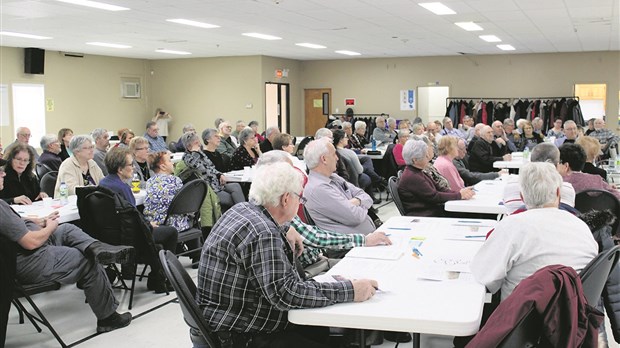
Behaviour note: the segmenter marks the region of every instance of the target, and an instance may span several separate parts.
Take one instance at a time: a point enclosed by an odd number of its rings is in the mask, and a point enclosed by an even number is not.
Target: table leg
[[[361,348],[365,348],[366,346],[365,330],[361,329],[358,330],[359,334],[359,347]]]
[[[420,334],[418,333],[412,333],[412,347],[415,348],[420,348]]]

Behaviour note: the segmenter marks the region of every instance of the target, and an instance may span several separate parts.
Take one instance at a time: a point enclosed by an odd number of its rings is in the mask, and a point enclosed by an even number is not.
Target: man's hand
[[[505,146],[506,144],[505,140],[503,138],[499,137],[500,138],[496,138],[495,141],[496,143],[500,145]]]
[[[502,169],[497,173],[501,176],[505,175],[509,175],[509,173],[508,169],[504,168],[505,169]]]
[[[360,206],[361,204],[361,200],[357,198],[353,197],[355,198],[350,199],[349,201],[350,201],[352,205],[356,206]]]
[[[304,249],[303,242],[304,238],[292,227],[291,226],[287,232],[286,237],[286,238],[290,244],[291,248],[295,253],[296,256],[300,256],[302,253]]]
[[[23,195],[13,198],[13,203],[16,204],[27,205],[31,205],[32,203],[32,202],[27,196]]]
[[[503,160],[506,161],[511,161],[512,159],[512,158],[511,154],[507,154],[503,156]]]
[[[387,245],[391,245],[392,243],[388,236],[383,232],[375,231],[365,236],[365,245],[368,246]]]
[[[354,302],[362,302],[367,300],[371,298],[375,293],[378,288],[378,284],[376,280],[364,279],[359,279],[355,280],[352,280],[354,291]]]
[[[471,187],[466,187],[460,190],[461,198],[463,200],[468,200],[472,198],[475,194],[475,193]]]
[[[47,217],[45,219],[45,225],[42,227],[51,228],[51,231],[55,231],[59,224],[59,222],[57,218],[54,218],[54,219]]]

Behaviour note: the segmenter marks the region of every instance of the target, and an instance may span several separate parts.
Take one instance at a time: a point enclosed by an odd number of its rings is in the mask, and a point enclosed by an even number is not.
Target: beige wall
[[[437,83],[443,86],[450,86],[450,96],[462,97],[511,97],[560,96],[573,95],[573,87],[575,83],[607,83],[607,114],[612,121],[618,116],[618,92],[620,88],[620,52],[593,52],[588,53],[537,54],[437,57],[311,61],[302,62],[302,88],[332,88],[333,114],[337,107],[342,114],[346,108],[344,104],[344,98],[356,98],[356,105],[354,109],[357,113],[388,113],[400,119],[417,117],[415,112],[400,111],[399,100],[399,91]]]
[[[122,127],[129,127],[135,130],[143,130],[146,118],[150,117],[151,112],[147,105],[147,98],[132,100],[121,98],[121,77],[137,78],[145,82],[150,63],[146,60],[87,55],[82,58],[65,57],[54,51],[47,51],[45,57],[45,75],[32,75],[23,73],[24,50],[19,48],[0,47],[0,84],[23,83],[43,83],[45,87],[45,97],[53,99],[55,110],[46,112],[46,128],[49,133],[56,133],[60,128],[67,127],[72,128],[76,134],[88,133],[99,126],[113,131]],[[4,146],[15,139],[12,122],[12,109],[10,106],[10,126],[0,128],[0,137]],[[31,139],[31,144],[38,146],[39,139]],[[9,87],[9,106],[12,104]]]
[[[262,71],[263,99],[264,99],[264,82],[283,83],[288,83],[290,95],[290,128],[291,134],[297,135],[302,134],[304,125],[303,104],[303,90],[301,87],[301,61],[273,57],[263,56],[261,60]],[[275,77],[275,69],[288,69],[288,77],[283,77],[279,79]]]

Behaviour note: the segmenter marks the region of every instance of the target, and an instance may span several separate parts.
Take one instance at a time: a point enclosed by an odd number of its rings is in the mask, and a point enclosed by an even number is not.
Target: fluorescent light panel
[[[130,10],[129,8],[113,5],[108,4],[100,2],[87,0],[57,0],[57,1],[71,4],[78,5],[95,8],[104,10],[113,11],[123,11]]]
[[[325,46],[316,44],[308,43],[296,43],[295,45],[308,48],[319,49],[323,49],[327,47]]]
[[[37,35],[28,34],[12,32],[4,31],[0,31],[0,35],[5,36],[17,37],[41,40],[52,39],[52,37],[41,36]]]
[[[133,47],[128,45],[110,43],[98,42],[88,42],[85,44],[96,46],[107,47],[112,48],[125,49]]]
[[[156,52],[163,53],[181,55],[188,55],[192,54],[190,52],[173,50],[165,49],[157,49]]]
[[[282,38],[275,36],[265,34],[257,33],[243,33],[242,35],[255,38],[266,40],[281,40]]]
[[[180,24],[209,29],[214,28],[219,28],[220,26],[212,24],[196,21],[185,19],[167,19],[166,21],[175,23]]]
[[[335,53],[346,55],[353,56],[357,56],[362,54],[357,52],[345,50],[337,50],[339,51],[335,51]]]
[[[496,36],[494,35],[480,35],[479,38],[487,42],[501,42],[502,40]]]
[[[456,14],[456,12],[448,7],[444,5],[440,2],[430,2],[428,3],[419,3],[417,4],[421,6],[437,15],[447,15]]]
[[[511,45],[507,44],[501,44],[496,46],[502,50],[507,51],[511,51],[516,49]]]
[[[477,24],[473,22],[456,22],[455,25],[456,25],[467,31],[480,31],[484,29]]]

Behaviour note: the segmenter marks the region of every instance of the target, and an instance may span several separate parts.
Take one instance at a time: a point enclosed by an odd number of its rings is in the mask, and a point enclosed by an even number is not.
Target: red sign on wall
[[[346,98],[345,101],[345,106],[355,106],[355,98]]]

